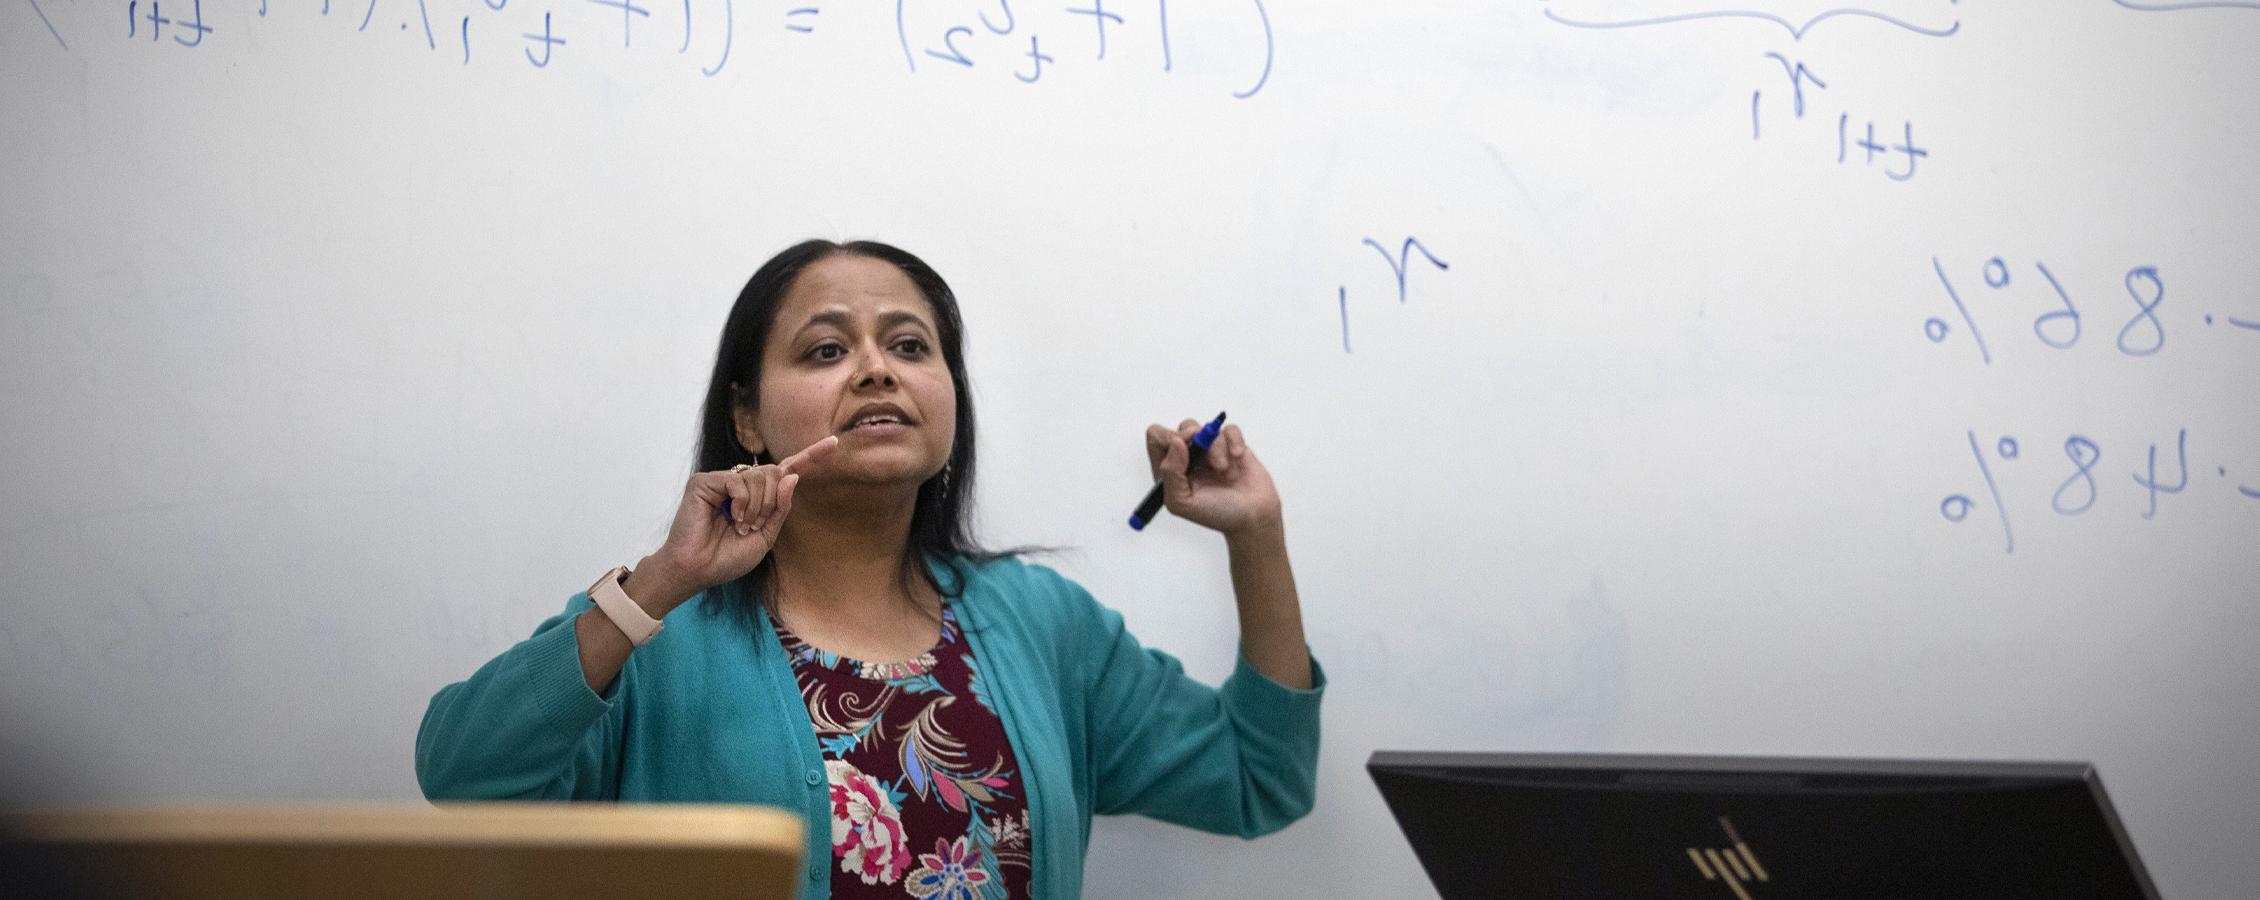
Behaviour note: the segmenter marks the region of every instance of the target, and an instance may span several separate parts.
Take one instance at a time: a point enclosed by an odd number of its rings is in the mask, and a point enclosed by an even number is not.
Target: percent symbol
[[[1982,333],[1976,325],[1966,305],[1944,270],[1938,258],[1934,256],[1932,262],[1937,276],[1969,330],[1985,364],[1989,366],[1991,362],[1990,353]],[[2009,280],[2006,264],[1998,256],[1986,263],[1985,277],[1989,286],[1998,289],[2006,286]],[[1944,343],[1951,331],[1949,323],[1938,317],[1931,317],[1924,321],[1924,333],[1934,343]]]
[[[1970,450],[1986,484],[2004,531],[2005,552],[2014,553],[2013,530],[1996,480],[1972,430],[1966,433]],[[1959,523],[1966,519],[1975,506],[1971,498],[1962,494],[1952,494],[1940,502],[1940,514],[1950,522]],[[1996,443],[1995,452],[2004,460],[2016,460],[2020,454],[2020,447],[2014,437],[2004,436]]]
[[[2042,314],[2033,321],[2033,332],[2045,344],[2058,350],[2071,348],[2079,340],[2081,328],[2080,316],[2062,285],[2044,263],[2035,261],[2034,266],[2055,295],[2063,308]],[[1968,328],[1986,364],[1991,362],[1989,348],[1966,304],[1937,259],[1933,256],[1934,271]],[[2002,257],[1996,256],[1985,262],[1982,272],[1986,286],[1996,290],[2006,289],[2011,281],[2009,267]],[[1943,343],[1951,332],[1950,324],[1941,317],[1931,317],[1924,321],[1924,334],[1934,343]],[[2049,328],[2067,324],[2071,328],[2068,336],[2051,335]]]

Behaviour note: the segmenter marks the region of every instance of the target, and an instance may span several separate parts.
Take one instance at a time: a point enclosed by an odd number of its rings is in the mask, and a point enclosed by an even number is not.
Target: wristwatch
[[[625,566],[617,566],[600,577],[588,590],[588,596],[636,647],[644,646],[663,629],[663,623],[653,618],[625,593],[621,583],[630,570]]]

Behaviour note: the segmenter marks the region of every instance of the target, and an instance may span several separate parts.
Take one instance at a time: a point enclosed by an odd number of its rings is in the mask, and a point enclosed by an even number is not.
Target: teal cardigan
[[[1018,760],[1029,806],[1034,896],[1054,900],[1078,897],[1093,814],[1137,813],[1211,832],[1252,837],[1282,828],[1312,809],[1324,676],[1313,661],[1314,689],[1293,690],[1266,678],[1242,658],[1220,689],[1193,681],[1171,655],[1140,647],[1117,614],[1054,570],[1009,559],[977,565],[960,559],[933,567],[952,599]],[[433,697],[417,735],[416,768],[422,790],[432,800],[550,799],[749,803],[800,811],[808,826],[803,898],[828,898],[832,863],[828,782],[813,728],[787,661],[763,613],[750,631],[747,618],[714,607],[743,597],[733,586],[707,590],[667,616],[663,633],[633,654],[606,693],[591,692],[580,667],[573,618],[592,606],[584,592],[526,639]]]

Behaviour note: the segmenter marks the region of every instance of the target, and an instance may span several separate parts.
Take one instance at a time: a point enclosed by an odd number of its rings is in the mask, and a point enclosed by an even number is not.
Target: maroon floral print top
[[[830,894],[837,899],[914,897],[918,900],[1004,900],[1027,897],[1031,873],[1027,807],[1020,777],[1003,725],[983,688],[980,673],[952,609],[944,605],[940,640],[930,652],[903,663],[866,663],[817,649],[779,624],[775,629],[791,664],[824,758],[830,784],[832,847],[836,862]]]

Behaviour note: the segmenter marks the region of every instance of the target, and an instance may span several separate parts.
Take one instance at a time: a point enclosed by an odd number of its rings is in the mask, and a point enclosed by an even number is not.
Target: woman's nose
[[[872,353],[865,356],[863,364],[858,373],[854,384],[857,389],[868,389],[872,388],[891,389],[897,386],[897,379],[890,366],[887,355],[883,353]]]

